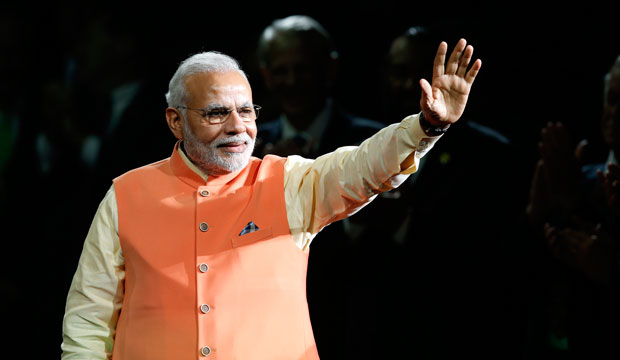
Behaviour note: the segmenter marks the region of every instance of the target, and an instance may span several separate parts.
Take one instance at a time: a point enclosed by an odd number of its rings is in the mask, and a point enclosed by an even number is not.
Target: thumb
[[[432,87],[428,81],[424,79],[420,79],[419,83],[421,87],[422,91],[422,93],[420,101],[421,106],[430,106],[431,103],[432,105],[433,98],[433,94]]]

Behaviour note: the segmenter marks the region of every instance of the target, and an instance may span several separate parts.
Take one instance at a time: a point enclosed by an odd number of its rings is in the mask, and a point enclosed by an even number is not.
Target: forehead
[[[428,40],[404,36],[400,36],[393,41],[389,49],[388,64],[393,65],[427,66],[431,66],[434,55],[434,45],[431,45]]]
[[[250,85],[240,73],[236,72],[214,73],[198,73],[187,76],[185,80],[185,86],[188,93],[188,99],[191,104],[201,103],[197,105],[208,105],[208,103],[215,102],[223,104],[234,103],[242,101],[247,101],[251,102],[252,96]]]
[[[405,37],[401,36],[394,40],[391,45],[389,52],[389,58],[392,63],[405,63],[410,61],[412,51],[411,47],[412,47]]]
[[[328,61],[328,53],[326,41],[319,36],[313,33],[299,33],[291,31],[284,31],[282,32],[276,32],[270,40],[267,48],[269,53],[268,56],[270,65],[274,67],[277,66],[288,65],[296,63],[302,63],[314,64]]]

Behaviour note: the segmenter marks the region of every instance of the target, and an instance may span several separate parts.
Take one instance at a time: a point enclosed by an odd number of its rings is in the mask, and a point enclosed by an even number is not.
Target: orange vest
[[[292,240],[288,224],[284,196],[284,159],[269,155],[263,160],[252,158],[246,168],[226,178],[217,178],[207,183],[187,166],[177,151],[178,143],[170,158],[131,171],[114,180],[118,209],[119,237],[125,260],[124,299],[116,331],[113,360],[175,360],[196,359],[249,360],[306,360],[319,359],[311,327],[306,296],[306,277],[308,253],[300,250]],[[253,231],[252,222],[259,230]]]

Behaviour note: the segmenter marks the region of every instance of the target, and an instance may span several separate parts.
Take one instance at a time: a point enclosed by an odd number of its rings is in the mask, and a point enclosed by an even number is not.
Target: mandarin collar
[[[184,153],[181,144],[181,139],[175,145],[170,160],[173,173],[184,182],[195,188],[206,186],[222,186],[230,183],[242,176],[247,175],[250,165],[238,171],[223,175],[211,176],[205,174],[202,170],[192,163],[188,156]]]

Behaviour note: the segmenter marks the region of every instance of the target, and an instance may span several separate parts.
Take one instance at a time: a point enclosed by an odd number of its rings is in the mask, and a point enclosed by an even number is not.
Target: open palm
[[[482,63],[480,59],[476,60],[469,70],[467,70],[473,54],[473,47],[467,44],[466,39],[461,39],[455,47],[446,65],[447,43],[443,42],[439,45],[434,62],[432,84],[421,78],[422,96],[420,102],[421,109],[430,123],[437,126],[450,124],[456,122],[463,114],[472,85],[481,67]]]

